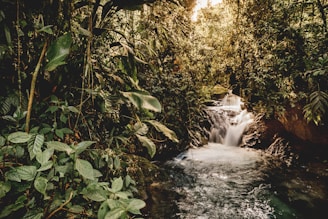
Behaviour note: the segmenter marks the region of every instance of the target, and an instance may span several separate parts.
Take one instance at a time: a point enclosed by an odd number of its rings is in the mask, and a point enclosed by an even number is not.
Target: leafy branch
[[[323,118],[325,114],[328,109],[328,95],[326,92],[322,91],[319,90],[312,93],[310,95],[308,104],[304,106],[303,110],[305,119],[309,122],[312,121],[317,125],[321,124]]]

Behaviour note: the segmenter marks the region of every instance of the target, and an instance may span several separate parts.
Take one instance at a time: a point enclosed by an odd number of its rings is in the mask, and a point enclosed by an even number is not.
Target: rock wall
[[[293,134],[297,137],[305,141],[307,141],[311,142],[315,144],[324,145],[328,145],[328,126],[316,126],[315,124],[311,123],[307,123],[307,122],[303,117],[302,106],[298,106],[293,108],[287,109],[284,115],[278,118],[278,119],[281,123],[287,132],[289,132]]]

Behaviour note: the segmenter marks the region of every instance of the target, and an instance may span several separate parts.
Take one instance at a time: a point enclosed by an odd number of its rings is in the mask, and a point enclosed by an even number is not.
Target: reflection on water
[[[228,146],[215,143],[211,143],[201,148],[189,150],[182,159],[177,159],[170,163],[171,167],[183,170],[184,174],[193,177],[194,181],[190,183],[184,183],[176,186],[176,190],[184,195],[184,198],[179,200],[177,203],[181,212],[178,214],[179,218],[272,218],[274,210],[270,205],[267,198],[270,185],[264,182],[265,175],[262,167],[265,161],[264,156],[260,151],[249,149]]]
[[[154,215],[149,218],[183,218],[187,219],[218,218],[235,219],[233,218],[258,219],[274,218],[281,219],[314,219],[326,218],[326,208],[328,204],[328,164],[321,160],[302,161],[298,160],[288,164],[260,150],[233,147],[215,143],[211,143],[205,147],[190,150],[174,160],[167,163],[165,167],[170,174],[175,185],[170,189],[180,195],[177,200],[167,200],[168,203],[174,203],[177,207],[175,214],[168,214]]]

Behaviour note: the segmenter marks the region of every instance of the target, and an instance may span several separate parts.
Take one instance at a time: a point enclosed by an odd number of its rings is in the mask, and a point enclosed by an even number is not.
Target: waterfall
[[[244,109],[244,104],[239,96],[229,93],[220,101],[214,106],[209,106],[206,111],[209,116],[211,127],[209,133],[209,143],[199,148],[192,148],[182,153],[176,157],[176,161],[189,160],[195,160],[205,162],[211,162],[219,160],[236,161],[236,164],[247,162],[253,163],[257,159],[253,159],[254,153],[246,150],[239,150],[242,148],[236,146],[241,145],[244,134],[248,127],[254,120],[253,114]]]
[[[191,148],[177,156],[173,161],[166,163],[175,169],[178,169],[176,176],[174,171],[172,176],[177,184],[177,191],[182,194],[183,198],[178,201],[177,205],[181,212],[180,218],[196,219],[203,218],[254,218],[265,219],[272,218],[273,209],[265,197],[271,185],[264,182],[264,177],[263,170],[265,166],[264,158],[260,151],[246,147],[238,147],[244,145],[244,135],[251,123],[256,122],[253,114],[247,111],[240,97],[230,93],[225,96],[222,100],[217,102],[214,106],[209,106],[206,110],[211,126],[209,132],[209,143],[200,147]],[[183,178],[180,171],[181,169],[187,177]]]
[[[211,115],[211,119],[212,125],[209,138],[209,142],[220,143],[224,145],[231,146],[238,146],[242,138],[243,134],[247,129],[248,125],[254,121],[254,117],[253,114],[244,109],[243,110],[244,104],[239,96],[229,93],[222,100],[217,106],[213,106],[208,108],[208,114]]]
[[[172,177],[173,189],[180,197],[175,203],[178,210],[173,217],[168,217],[166,212],[160,218],[177,218],[186,219],[219,218],[258,219],[281,218],[323,218],[328,201],[327,178],[327,164],[321,166],[322,170],[318,171],[317,167],[324,162],[315,159],[312,164],[307,161],[298,160],[300,166],[294,166],[293,158],[298,159],[281,137],[277,137],[266,151],[253,148],[252,140],[256,141],[257,135],[261,133],[260,117],[249,112],[245,108],[241,98],[230,93],[221,100],[207,107],[206,112],[210,127],[206,126],[208,132],[209,142],[201,147],[193,147],[182,153],[173,160],[166,163]]]

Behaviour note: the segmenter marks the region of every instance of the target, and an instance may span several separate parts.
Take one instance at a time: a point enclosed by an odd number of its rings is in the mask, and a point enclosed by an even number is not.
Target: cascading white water
[[[210,136],[210,140],[217,143],[221,143],[228,146],[238,146],[242,137],[242,136],[248,125],[254,121],[254,117],[252,113],[248,112],[246,109],[242,109],[244,104],[239,96],[230,93],[224,97],[224,98],[218,106],[210,107],[209,110],[213,110],[215,113],[219,113],[223,114],[223,119],[217,121],[213,121],[214,125]],[[220,129],[225,129],[224,135],[221,135]],[[221,139],[218,141],[213,141],[213,139]],[[222,120],[227,120],[222,123],[221,125]],[[211,136],[215,134],[215,137]]]
[[[230,146],[238,146],[241,142],[243,134],[247,129],[248,125],[250,125],[254,120],[253,114],[249,112],[245,109],[243,109],[243,105],[244,105],[239,96],[232,94],[227,94],[223,99],[217,106],[208,107],[208,114],[211,115],[212,125],[210,132],[209,139],[209,144],[202,147],[198,148],[191,149],[186,152],[182,153],[178,158],[179,160],[181,157],[189,159],[195,159],[201,161],[208,161],[221,160],[226,158],[231,159],[227,152],[229,153],[239,151],[243,154],[247,153],[252,154],[249,150],[238,148],[233,148]],[[247,157],[247,155],[240,156],[236,155],[234,159],[242,159]],[[226,157],[221,156],[225,153]],[[210,159],[213,158],[214,160]]]
[[[326,207],[328,203],[327,164],[323,165],[320,172],[317,168],[319,163],[316,159],[312,163],[302,162],[295,166],[291,158],[299,155],[288,153],[288,149],[282,138],[276,138],[267,150],[257,150],[247,147],[252,137],[256,140],[256,127],[260,127],[258,116],[255,117],[245,109],[241,100],[238,96],[229,94],[215,106],[207,107],[208,118],[212,125],[209,131],[209,143],[201,147],[190,149],[176,157],[173,161],[167,162],[167,167],[173,182],[172,189],[176,198],[178,194],[179,199],[169,200],[169,209],[162,212],[162,202],[160,206],[161,211],[156,218],[200,219],[285,219],[326,218]],[[169,215],[173,207],[174,211]],[[312,173],[310,171],[312,165]],[[244,135],[247,130],[247,135]]]
[[[195,218],[270,218],[273,211],[267,200],[263,200],[258,195],[268,189],[269,185],[263,183],[263,173],[259,167],[264,161],[262,154],[258,151],[253,149],[238,147],[242,142],[243,134],[254,120],[254,115],[245,109],[240,97],[229,93],[217,106],[208,107],[208,112],[212,125],[210,132],[208,144],[198,148],[193,148],[179,155],[174,161],[174,165],[181,167],[186,175],[193,177],[193,181],[190,185],[185,183],[179,188],[186,198],[178,202],[178,206],[182,212],[178,218],[186,218],[190,219]]]

